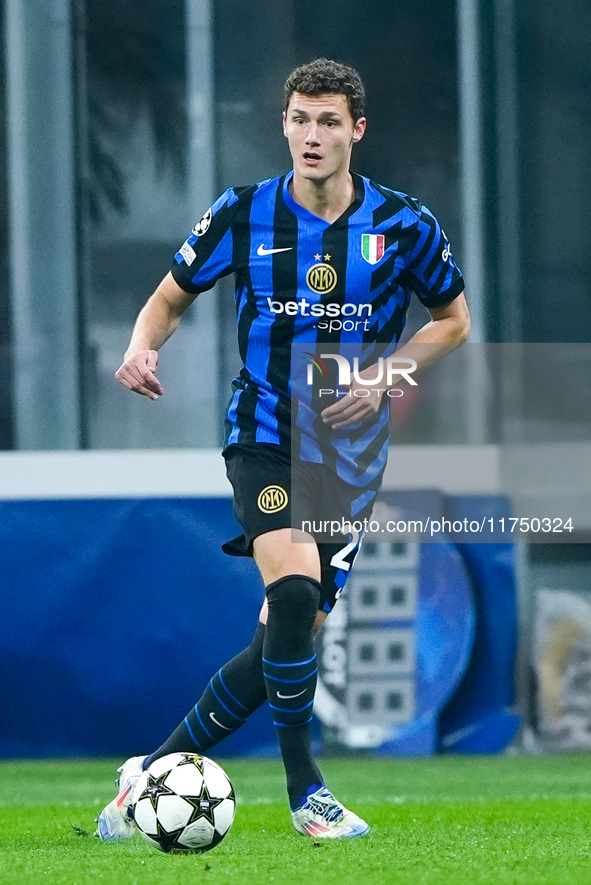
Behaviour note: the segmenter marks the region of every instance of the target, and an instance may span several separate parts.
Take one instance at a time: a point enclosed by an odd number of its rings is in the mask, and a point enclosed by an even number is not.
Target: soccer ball
[[[194,754],[174,753],[156,760],[140,777],[136,789],[133,815],[140,834],[152,845],[162,851],[173,854],[180,854],[206,851],[216,846],[231,829],[235,812],[235,797],[232,785],[225,771],[209,758]]]

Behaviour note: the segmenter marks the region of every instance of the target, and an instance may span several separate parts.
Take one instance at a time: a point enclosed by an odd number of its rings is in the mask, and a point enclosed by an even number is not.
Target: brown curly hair
[[[354,122],[364,115],[365,93],[364,87],[360,76],[356,70],[346,65],[324,58],[319,58],[311,62],[297,67],[288,77],[284,86],[285,112],[287,110],[291,96],[296,92],[304,95],[313,96],[329,94],[341,94],[346,96],[349,109]]]

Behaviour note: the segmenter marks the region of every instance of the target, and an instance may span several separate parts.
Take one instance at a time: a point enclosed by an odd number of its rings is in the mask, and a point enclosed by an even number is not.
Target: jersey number
[[[359,533],[353,533],[353,540],[334,554],[330,561],[330,565],[336,568],[340,568],[345,571],[349,571],[353,563],[346,562],[346,558],[359,543]]]

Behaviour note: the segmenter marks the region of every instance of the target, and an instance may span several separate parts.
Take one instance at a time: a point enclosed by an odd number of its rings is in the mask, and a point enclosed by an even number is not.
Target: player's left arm
[[[416,368],[412,372],[417,372],[441,359],[465,342],[470,332],[470,317],[464,293],[462,292],[451,301],[439,307],[428,308],[431,319],[412,336],[396,353],[396,359],[414,361]],[[403,376],[402,371],[398,380],[388,388],[380,386],[374,389],[363,385],[354,379],[351,385],[352,397],[344,397],[322,411],[322,419],[335,429],[356,423],[378,412],[382,399],[388,389],[396,387]],[[370,379],[376,377],[376,368],[372,366],[360,373],[360,377]],[[355,397],[355,389],[371,390],[371,396]],[[408,372],[413,363],[400,364]]]
[[[457,348],[467,340],[470,330],[470,316],[464,293],[462,292],[450,302],[440,307],[427,307],[431,320],[417,331],[396,353],[397,358],[409,358],[417,361],[417,371],[437,361]]]

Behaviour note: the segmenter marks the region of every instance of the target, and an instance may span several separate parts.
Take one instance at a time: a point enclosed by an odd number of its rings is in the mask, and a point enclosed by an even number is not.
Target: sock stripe
[[[314,702],[314,699],[304,706],[296,709],[287,709],[283,707],[279,707],[274,705],[269,702],[270,709],[276,710],[284,714],[300,713],[312,706]]]
[[[287,679],[282,677],[278,677],[272,676],[266,673],[263,674],[265,678],[278,682],[289,684],[293,684],[300,683],[305,681],[311,677],[317,674],[318,670],[316,667],[315,669],[305,676],[298,679]]]
[[[150,763],[171,753],[186,752],[204,754],[243,725],[246,718],[266,700],[267,695],[262,670],[262,650],[266,628],[259,622],[249,646],[223,665],[207,685],[197,703],[166,740],[148,759]],[[298,653],[302,655],[310,653],[307,648]],[[228,685],[232,686],[232,691],[228,691]]]
[[[191,728],[190,723],[188,717],[185,716],[184,723],[191,738],[195,744],[198,749],[201,750],[201,746],[197,740]]]
[[[322,779],[312,754],[312,737],[310,725],[313,719],[313,700],[317,679],[317,659],[314,653],[313,630],[319,606],[321,583],[304,575],[293,574],[267,586],[268,616],[263,649],[263,672],[269,700],[285,769],[289,800],[292,806],[314,784],[320,783]],[[305,703],[306,697],[311,703]]]
[[[315,661],[316,657],[315,654],[307,660],[293,663],[277,663],[262,657],[263,663],[276,667],[284,668],[289,667],[296,667],[305,665]]]
[[[226,685],[222,676],[222,667],[217,674],[221,684],[224,689],[228,695],[238,706],[244,710],[249,714],[252,712],[249,708],[239,701],[229,690]]]
[[[303,724],[302,719],[307,718],[313,705],[318,670],[316,654],[301,662],[289,664],[279,664],[264,658],[263,672],[267,685],[268,701],[272,711],[274,719],[281,720],[283,725],[297,727]],[[311,700],[302,706],[294,707],[294,703],[303,703],[305,693]],[[291,671],[280,667],[292,667]]]
[[[273,723],[276,727],[289,728],[294,728],[294,726],[290,724],[286,723],[278,722],[274,720],[273,719]],[[303,723],[300,724],[302,725],[306,725],[313,721],[313,716],[310,717],[310,718]],[[299,727],[300,723],[298,723]]]
[[[215,740],[211,734],[203,722],[203,721],[199,712],[197,704],[194,708],[199,723],[205,732],[211,740]]]
[[[246,722],[246,717],[241,717],[232,712],[228,706],[224,703],[218,694],[213,684],[213,680],[210,680],[210,687],[212,692],[220,704],[228,714],[239,722]]]

